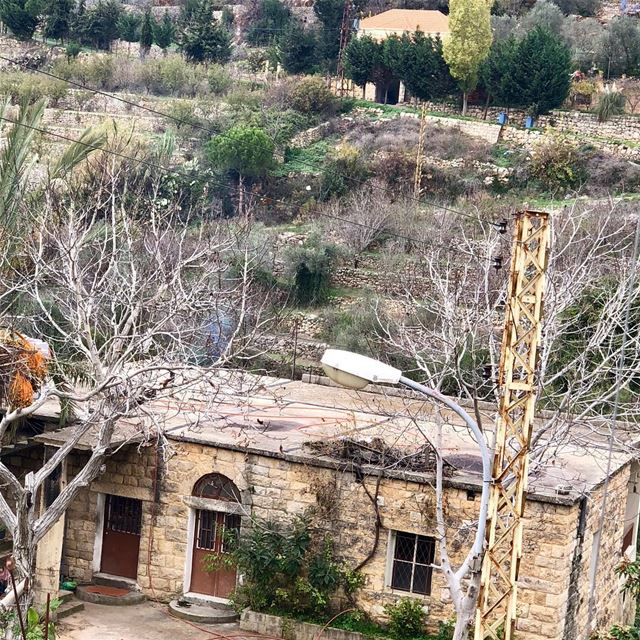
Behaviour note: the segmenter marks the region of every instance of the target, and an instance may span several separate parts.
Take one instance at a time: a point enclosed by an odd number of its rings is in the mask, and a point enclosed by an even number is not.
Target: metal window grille
[[[393,589],[424,595],[430,595],[435,551],[435,539],[410,533],[397,532],[395,536],[395,542],[391,581],[391,585]]]
[[[112,531],[135,535],[141,535],[142,513],[142,506],[139,500],[132,499],[118,496],[107,495],[107,528]]]

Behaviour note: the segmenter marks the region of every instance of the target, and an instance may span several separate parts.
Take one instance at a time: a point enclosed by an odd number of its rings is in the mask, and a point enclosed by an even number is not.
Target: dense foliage
[[[483,66],[481,72],[482,81],[487,91],[496,103],[508,107],[526,107],[534,114],[545,113],[562,104],[568,95],[570,86],[571,54],[564,42],[550,32],[541,28],[536,28],[519,40],[512,38],[496,42],[489,57]]]
[[[378,41],[369,36],[353,39],[349,44],[345,52],[345,73],[356,85],[363,86],[369,82],[383,86],[394,79],[403,81],[412,96],[425,100],[439,99],[453,93],[454,83],[443,57],[441,39],[425,36],[421,31],[408,36],[390,37],[382,41]]]
[[[213,5],[211,0],[200,0],[183,29],[180,36],[180,42],[181,48],[187,60],[194,62],[208,63],[215,62],[227,62],[231,55],[231,38],[224,26],[213,18]]]
[[[268,520],[255,520],[249,530],[230,542],[230,561],[236,564],[240,573],[244,574],[244,582],[232,595],[233,604],[240,610],[247,606],[256,611],[280,613],[296,616],[317,616],[325,614],[328,610],[331,596],[340,588],[348,590],[359,587],[361,582],[354,573],[336,559],[331,538],[326,535],[315,533],[306,517],[296,517],[289,523],[280,523]],[[218,557],[211,557],[210,564],[213,569],[217,568]]]

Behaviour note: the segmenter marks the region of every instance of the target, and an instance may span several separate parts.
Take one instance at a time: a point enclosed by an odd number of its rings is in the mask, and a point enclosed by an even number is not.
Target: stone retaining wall
[[[322,636],[323,640],[365,640],[364,636],[359,633],[313,624],[261,613],[245,610],[241,615],[239,626],[241,630],[253,632],[278,638],[301,640],[316,640]]]

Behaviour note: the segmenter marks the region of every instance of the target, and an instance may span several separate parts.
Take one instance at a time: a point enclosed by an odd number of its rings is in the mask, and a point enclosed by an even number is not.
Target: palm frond
[[[92,129],[86,129],[78,140],[67,147],[62,155],[50,168],[50,175],[51,179],[62,178],[80,164],[94,151],[101,149],[105,144],[107,140],[107,134],[103,131]]]
[[[25,182],[25,177],[33,160],[30,156],[31,144],[44,113],[44,100],[32,104],[22,103],[17,118],[9,118],[16,123],[11,128],[7,136],[6,143],[0,154],[0,220],[5,231],[11,232],[15,231],[21,218],[19,208],[19,204],[22,199]],[[0,114],[4,117],[9,105],[6,99],[0,106]]]

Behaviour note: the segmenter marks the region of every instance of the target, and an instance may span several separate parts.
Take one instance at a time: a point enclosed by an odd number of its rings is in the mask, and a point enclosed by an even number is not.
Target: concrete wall
[[[376,520],[373,506],[353,474],[242,452],[177,442],[171,444],[174,454],[161,471],[161,495],[155,525],[152,516],[152,482],[155,458],[147,448],[140,455],[134,447],[119,453],[96,484],[84,491],[68,513],[65,565],[72,576],[83,581],[91,579],[96,532],[98,491],[143,498],[143,527],[138,574],[139,586],[149,597],[164,600],[182,592],[188,537],[189,506],[185,502],[198,478],[214,471],[230,477],[242,491],[246,512],[260,518],[288,518],[313,506],[317,510],[317,525],[326,527],[352,567],[372,551]],[[581,554],[576,566],[580,504],[562,505],[531,501],[527,504],[524,556],[521,567],[518,631],[518,640],[564,639],[568,612],[576,619],[580,633],[584,625],[592,531],[600,498],[598,493],[589,502],[590,514]],[[434,492],[428,484],[386,478],[381,481],[379,507],[383,525],[378,546],[363,570],[367,583],[358,595],[358,605],[377,618],[383,617],[383,606],[399,597],[385,583],[390,530],[397,530],[434,535]],[[613,571],[620,559],[627,473],[622,471],[613,481],[599,575],[598,616],[605,624],[621,619],[621,601]],[[450,542],[454,562],[466,552],[472,533],[469,528],[477,517],[478,496],[450,487],[446,493],[446,517],[454,533]],[[423,598],[429,609],[431,626],[454,613],[446,585],[437,570],[433,576],[432,596]],[[580,587],[569,608],[571,580],[577,580]],[[375,480],[367,477],[368,490],[373,491]]]

